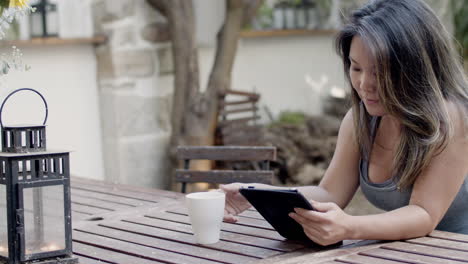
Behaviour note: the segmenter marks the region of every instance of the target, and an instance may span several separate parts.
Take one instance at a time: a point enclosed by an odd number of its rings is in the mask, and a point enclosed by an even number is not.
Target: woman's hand
[[[237,215],[251,207],[250,203],[246,200],[242,194],[240,194],[239,190],[242,185],[239,183],[231,183],[233,184],[220,185],[220,190],[226,194],[226,201],[224,213],[224,221],[234,223],[238,221]]]
[[[352,229],[350,228],[351,216],[345,213],[339,206],[334,203],[329,203],[311,202],[312,205],[317,211],[301,209],[302,208],[295,208],[295,213],[291,213],[288,215],[298,222],[303,228],[305,233],[311,240],[320,245],[326,246],[329,245],[334,244],[345,239],[349,239],[351,235]]]

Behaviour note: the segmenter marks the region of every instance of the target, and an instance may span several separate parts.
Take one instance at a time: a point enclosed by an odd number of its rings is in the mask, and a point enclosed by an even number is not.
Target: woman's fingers
[[[225,209],[225,215],[224,213],[223,221],[230,223],[236,223],[238,220],[238,218],[232,214],[228,212]]]
[[[323,240],[323,236],[322,235],[318,230],[311,228],[304,228],[304,232],[309,239],[316,243],[320,245],[325,245],[327,244],[325,240]]]
[[[314,242],[320,245],[326,245],[328,244],[326,240],[323,239],[326,235],[324,231],[321,227],[317,222],[313,222],[302,216],[298,214],[294,213],[290,213],[290,217],[292,218],[300,224],[308,238]]]
[[[322,222],[326,220],[326,218],[323,212],[319,212],[311,210],[308,210],[300,208],[295,208],[295,213],[303,218],[304,218],[310,221],[317,222]]]
[[[225,211],[224,216],[224,221],[233,223],[238,221],[238,218],[236,216],[251,206],[247,201],[239,192],[239,187],[242,186],[238,183],[234,183],[226,185],[219,185],[219,191],[224,192],[226,195]]]
[[[304,217],[295,213],[291,213],[288,215],[292,218],[302,226],[305,231],[307,230],[312,232],[313,230],[313,233],[323,235],[323,231],[320,227],[320,225],[316,222],[311,221]]]
[[[227,194],[232,193],[238,193],[239,187],[240,189],[240,184],[236,183],[231,183],[233,184],[221,184],[219,185],[219,189]]]
[[[308,217],[305,217],[303,213],[299,213],[297,210],[295,213],[290,213],[289,216],[295,220],[300,224],[303,225],[308,223],[311,222],[315,223],[319,221],[315,221],[315,219],[312,219]]]
[[[346,238],[347,234],[346,220],[348,215],[342,211],[340,207],[333,203],[318,203],[316,202],[312,204],[318,211],[311,210],[307,210],[299,208],[295,208],[295,213],[291,213],[290,216],[303,226],[305,232],[311,240],[321,245],[331,245]]]

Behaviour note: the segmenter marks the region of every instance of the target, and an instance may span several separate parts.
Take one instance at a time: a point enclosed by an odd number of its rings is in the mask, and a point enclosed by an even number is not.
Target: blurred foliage
[[[305,113],[301,112],[291,111],[284,111],[279,114],[279,115],[278,119],[276,121],[272,122],[270,126],[282,125],[283,124],[297,125],[305,123],[306,119],[306,117]]]
[[[258,10],[257,15],[252,24],[246,26],[242,29],[258,30],[275,28],[273,26],[275,17],[274,15],[275,9],[279,9],[292,8],[300,10],[303,9],[307,10],[308,8],[315,10],[318,21],[317,28],[331,27],[332,28],[339,27],[339,25],[326,25],[331,15],[334,7],[339,9],[338,15],[341,17],[337,18],[342,21],[346,18],[350,11],[357,8],[369,0],[337,0],[337,3],[333,0],[265,0]],[[313,29],[316,27],[305,27],[308,29]],[[308,16],[310,16],[309,12]]]
[[[451,0],[451,7],[453,14],[454,29],[454,33],[455,37],[461,46],[461,53],[464,58],[468,59],[468,0]]]
[[[330,8],[332,3],[332,1],[330,0],[281,0],[277,2],[280,4],[291,6],[310,5],[314,5],[316,4],[325,8]]]

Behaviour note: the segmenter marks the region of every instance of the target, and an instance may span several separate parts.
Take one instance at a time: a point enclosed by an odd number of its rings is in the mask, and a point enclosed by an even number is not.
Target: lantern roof
[[[44,127],[47,125],[30,124],[17,124],[13,125],[4,125],[3,127],[7,129],[15,129],[32,128],[37,128]]]
[[[7,158],[23,157],[28,156],[39,156],[44,155],[59,154],[63,154],[70,153],[70,151],[62,150],[49,150],[45,151],[31,152],[22,153],[4,152],[0,152],[0,157]]]

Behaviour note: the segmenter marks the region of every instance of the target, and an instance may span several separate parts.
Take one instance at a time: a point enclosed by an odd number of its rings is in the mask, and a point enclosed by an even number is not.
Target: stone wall
[[[150,187],[166,188],[169,183],[170,172],[168,171],[167,150],[170,134],[170,115],[173,81],[170,48],[168,44],[152,44],[142,39],[141,34],[142,30],[146,25],[164,19],[143,0],[93,0],[93,16],[95,33],[107,35],[108,39],[107,44],[96,47],[98,85],[99,89],[101,120],[103,135],[103,146],[105,170],[105,177],[107,181]]]

